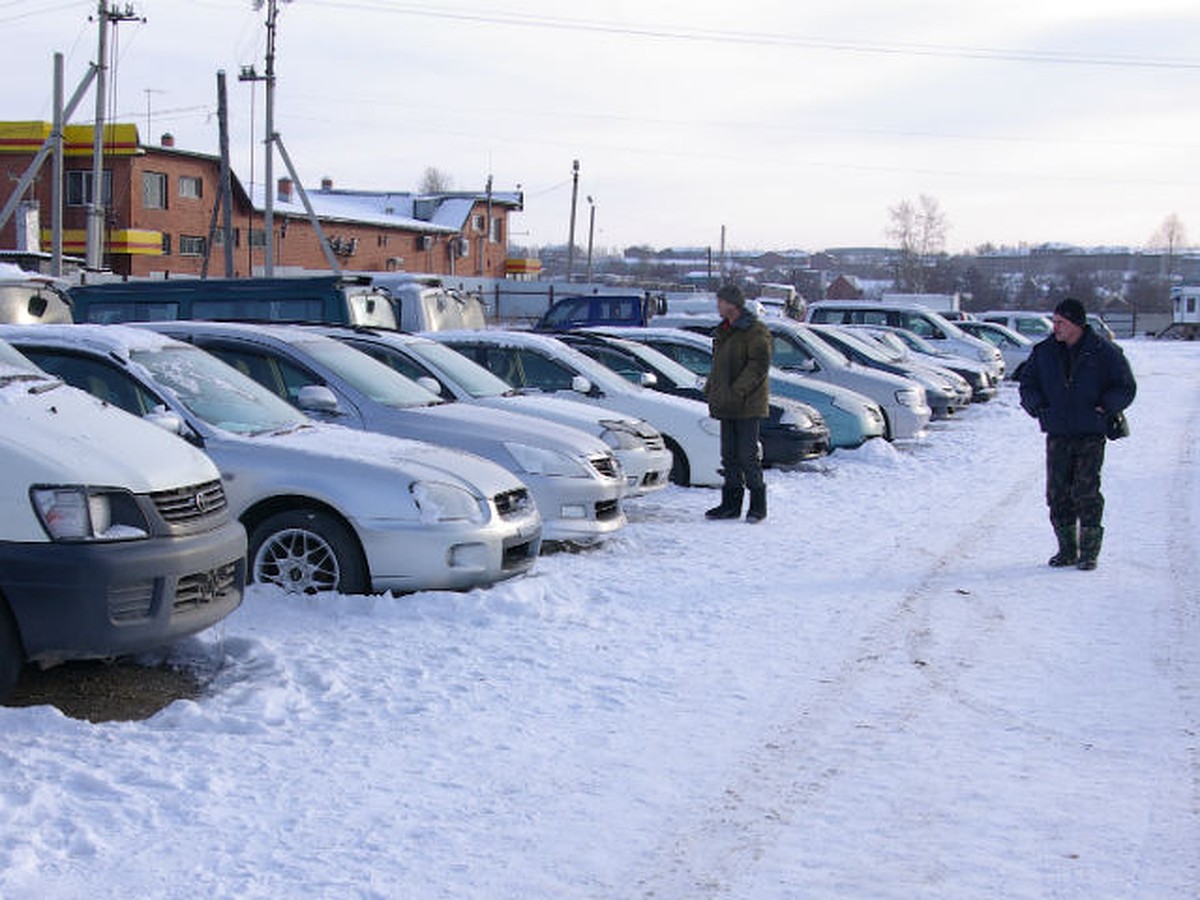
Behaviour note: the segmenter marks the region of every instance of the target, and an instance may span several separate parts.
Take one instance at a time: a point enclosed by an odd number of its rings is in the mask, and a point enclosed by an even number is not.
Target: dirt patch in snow
[[[94,722],[144,720],[178,699],[195,699],[204,687],[193,672],[166,666],[145,666],[126,661],[70,662],[44,670],[27,665],[13,693],[2,705],[12,707],[52,705],[69,717]]]

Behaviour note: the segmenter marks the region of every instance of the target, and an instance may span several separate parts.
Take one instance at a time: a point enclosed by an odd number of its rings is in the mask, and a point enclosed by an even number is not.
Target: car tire
[[[252,529],[248,540],[249,581],[274,584],[289,592],[311,594],[334,590],[346,594],[364,594],[370,586],[367,569],[359,544],[350,529],[331,514],[312,509],[295,509],[273,514]]]
[[[15,621],[4,599],[0,597],[0,702],[7,700],[18,682],[24,663],[24,652]]]
[[[672,453],[672,465],[669,477],[669,482],[683,486],[690,486],[690,465],[686,455],[678,444],[668,436],[664,435],[664,442],[666,446]]]

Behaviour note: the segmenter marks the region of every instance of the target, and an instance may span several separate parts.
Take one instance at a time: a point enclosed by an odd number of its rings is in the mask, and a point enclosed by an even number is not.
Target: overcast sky
[[[429,165],[449,175],[456,190],[483,189],[490,172],[497,190],[524,190],[527,210],[513,220],[511,240],[536,246],[565,243],[570,221],[572,159],[580,160],[576,242],[586,244],[589,195],[595,200],[596,246],[718,246],[724,225],[727,247],[784,249],[886,244],[890,208],[924,194],[937,199],[949,224],[947,250],[1026,242],[1145,246],[1170,213],[1179,214],[1193,243],[1200,243],[1200,4],[1193,0],[833,0],[806,3],[795,0],[598,0],[584,5],[550,0],[446,0],[415,2],[295,0],[278,5],[276,127],[306,187],[328,176],[341,188],[415,190]],[[266,12],[249,0],[140,0],[131,7],[148,21],[116,26],[109,106],[120,120],[136,122],[145,143],[171,131],[179,148],[217,154],[216,72],[227,71],[234,171],[244,183],[263,180],[264,85],[237,80],[243,65],[265,72]],[[0,0],[7,75],[0,85],[4,120],[51,119],[53,53],[64,53],[69,97],[98,51],[95,0]],[[92,121],[95,101],[89,96],[72,121]]]

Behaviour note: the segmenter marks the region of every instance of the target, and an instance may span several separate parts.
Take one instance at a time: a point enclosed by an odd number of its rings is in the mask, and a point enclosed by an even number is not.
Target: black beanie
[[[717,292],[716,297],[739,308],[744,308],[745,302],[745,297],[740,287],[735,284],[729,283],[725,283]]]
[[[1060,302],[1056,307],[1054,311],[1056,314],[1070,321],[1078,326],[1083,327],[1087,324],[1086,312],[1081,302],[1077,299],[1068,297]]]

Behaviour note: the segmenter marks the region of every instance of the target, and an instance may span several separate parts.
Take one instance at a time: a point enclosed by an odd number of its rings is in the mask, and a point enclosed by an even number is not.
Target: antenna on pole
[[[260,76],[250,67],[243,67],[238,81],[265,81],[266,85],[264,192],[264,230],[265,234],[264,255],[264,276],[271,277],[274,273],[274,193],[273,158],[276,135],[274,125],[275,49],[278,8],[278,0],[253,0],[254,9],[259,10],[267,6],[267,44],[265,60],[265,74]]]
[[[86,264],[89,269],[96,270],[101,269],[103,258],[103,239],[105,220],[105,206],[103,174],[103,150],[105,123],[105,112],[104,108],[108,47],[108,26],[130,21],[146,22],[145,17],[138,17],[128,3],[123,11],[110,11],[107,0],[100,0],[98,7],[99,38],[96,64],[95,117],[93,141],[93,166],[90,204],[88,209],[86,245]]]

